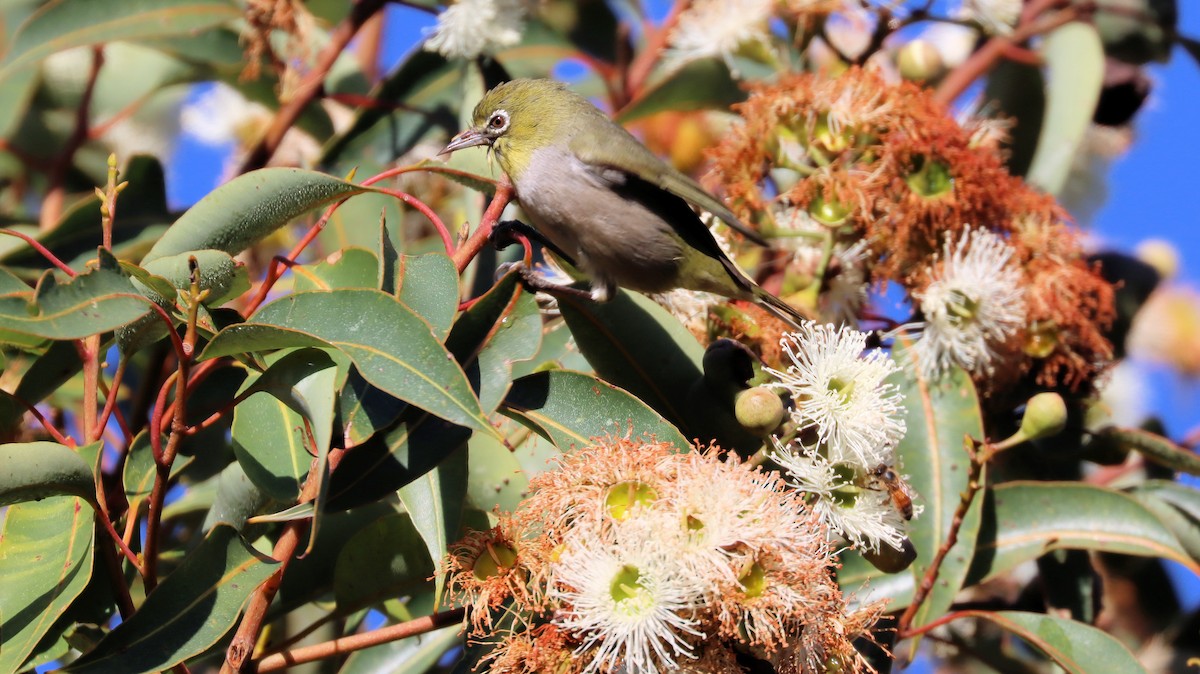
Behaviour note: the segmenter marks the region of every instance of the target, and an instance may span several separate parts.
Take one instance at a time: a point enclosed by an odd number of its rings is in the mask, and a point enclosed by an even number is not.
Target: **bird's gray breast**
[[[563,148],[544,148],[534,152],[515,186],[521,206],[539,232],[567,253],[574,255],[582,270],[598,281],[610,281],[631,289],[656,292],[675,287],[683,252],[679,238],[663,215],[648,202],[655,194],[631,193],[626,187],[632,178],[620,170],[588,165]],[[662,198],[676,198],[660,190],[656,190]]]

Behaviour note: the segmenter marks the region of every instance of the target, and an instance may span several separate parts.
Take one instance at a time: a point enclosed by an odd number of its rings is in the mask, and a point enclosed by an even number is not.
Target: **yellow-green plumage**
[[[763,241],[693,180],[662,161],[636,139],[581,96],[550,80],[516,80],[499,85],[487,93],[475,108],[472,127],[455,138],[444,152],[479,145],[489,145],[503,171],[511,178],[518,200],[537,232],[570,256],[591,279],[594,299],[607,300],[618,286],[646,292],[661,292],[677,288],[710,292],[733,298],[761,301],[791,324],[803,316],[749,280],[722,251],[691,205],[709,211],[758,243]]]

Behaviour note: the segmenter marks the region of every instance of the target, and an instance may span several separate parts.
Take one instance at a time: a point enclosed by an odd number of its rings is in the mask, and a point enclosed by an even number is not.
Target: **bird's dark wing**
[[[726,207],[691,178],[675,169],[655,155],[621,127],[614,124],[622,133],[609,135],[604,142],[573,142],[571,150],[584,162],[601,170],[606,169],[623,171],[672,194],[704,210],[710,212],[757,245],[768,246],[768,242],[757,232],[745,225]]]
[[[596,178],[604,182],[615,192],[624,198],[639,203],[668,223],[688,247],[718,261],[726,271],[736,287],[753,294],[756,284],[745,275],[721,248],[712,233],[684,198],[634,174],[611,167],[599,167],[593,164],[591,168]]]

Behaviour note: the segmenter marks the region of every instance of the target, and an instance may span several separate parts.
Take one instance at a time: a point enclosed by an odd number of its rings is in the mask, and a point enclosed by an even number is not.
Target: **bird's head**
[[[519,79],[500,84],[485,94],[474,109],[471,126],[454,137],[439,154],[446,154],[468,147],[485,146],[495,151],[503,170],[512,177],[513,171],[524,167],[534,151],[545,146],[567,141],[571,120],[577,117],[580,111],[595,110],[585,99],[567,90],[563,84],[545,79]]]

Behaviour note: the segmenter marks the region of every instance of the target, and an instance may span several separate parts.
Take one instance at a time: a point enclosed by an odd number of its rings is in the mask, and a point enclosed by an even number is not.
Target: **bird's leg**
[[[573,267],[578,267],[573,258],[562,250],[534,228],[527,224],[518,220],[507,220],[497,223],[493,228],[490,237],[494,247],[498,250],[502,250],[518,240],[515,235],[522,235],[532,241],[536,241],[539,245],[550,251]]]
[[[552,295],[569,296],[585,299],[594,299],[594,290],[590,288],[577,288],[567,284],[557,283],[527,267],[520,261],[501,264],[497,270],[497,278],[515,270],[520,275],[523,285],[532,292],[545,292]]]

